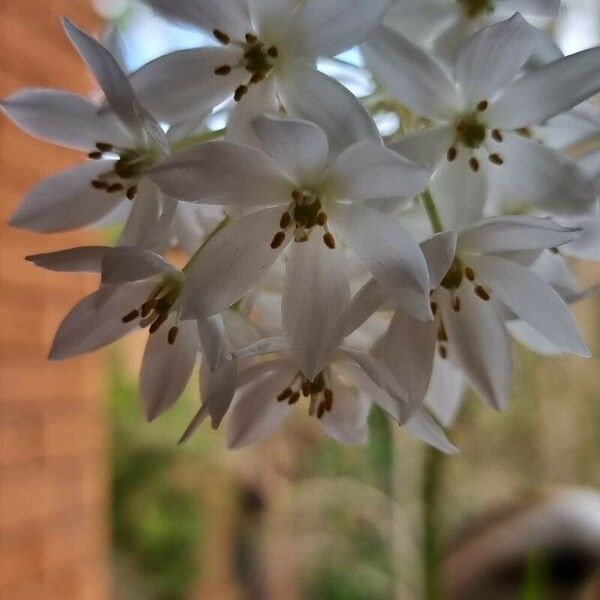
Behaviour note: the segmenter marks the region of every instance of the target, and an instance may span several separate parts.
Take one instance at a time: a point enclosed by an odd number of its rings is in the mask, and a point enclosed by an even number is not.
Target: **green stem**
[[[441,581],[441,561],[442,517],[440,508],[443,485],[443,471],[445,455],[429,445],[426,449],[422,494],[424,535],[423,540],[423,566],[424,588],[423,599],[428,600],[440,600],[443,596]]]
[[[430,222],[432,228],[434,233],[439,233],[445,230],[440,216],[438,212],[433,198],[430,192],[427,190],[421,194],[421,201],[422,201]]]
[[[224,217],[215,228],[204,241],[198,249],[194,254],[188,261],[182,270],[185,274],[188,272],[196,258],[200,255],[201,252],[212,238],[220,231],[227,226],[231,222],[231,218],[229,215],[225,215]]]
[[[182,151],[197,144],[217,139],[223,136],[225,129],[218,129],[220,130],[210,131],[188,136],[172,143],[170,146],[171,152],[176,153]]]

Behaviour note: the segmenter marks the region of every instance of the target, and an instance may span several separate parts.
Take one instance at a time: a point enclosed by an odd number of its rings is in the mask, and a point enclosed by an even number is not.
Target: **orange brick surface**
[[[108,543],[106,477],[106,450],[101,361],[97,356],[87,356],[63,363],[49,363],[46,359],[55,329],[71,305],[94,288],[94,277],[43,272],[23,260],[24,255],[97,242],[95,234],[84,232],[44,236],[11,229],[5,223],[26,191],[42,178],[82,160],[83,156],[32,139],[18,131],[8,120],[0,116],[0,183],[2,191],[0,206],[0,600],[107,600],[110,596],[107,553]],[[58,87],[85,94],[90,88],[90,77],[63,34],[59,19],[64,14],[88,30],[100,26],[87,0],[7,0],[0,3],[0,97],[4,97],[22,87]]]

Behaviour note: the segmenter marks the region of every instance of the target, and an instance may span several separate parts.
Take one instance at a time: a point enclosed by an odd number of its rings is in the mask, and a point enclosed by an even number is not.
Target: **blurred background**
[[[100,353],[59,364],[45,362],[55,328],[70,305],[95,287],[94,278],[44,272],[23,261],[23,255],[106,240],[107,233],[99,231],[39,236],[8,228],[6,221],[25,192],[38,180],[80,159],[79,155],[31,140],[4,119],[0,120],[0,461],[0,600],[78,600],[329,599],[338,600],[422,598],[421,578],[423,470],[432,455],[375,411],[371,417],[371,441],[366,447],[345,447],[326,439],[302,413],[268,441],[247,450],[228,452],[221,433],[203,427],[186,446],[176,444],[198,402],[194,383],[174,410],[148,426],[137,405],[135,389],[143,338],[132,337]],[[600,307],[596,295],[576,305],[575,313],[595,358],[541,358],[519,347],[513,400],[507,413],[499,416],[469,396],[450,438],[461,450],[460,456],[435,459],[434,467],[441,470],[439,529],[446,597],[464,600],[483,598],[600,598]],[[62,32],[59,19],[62,14],[101,36],[106,19],[120,24],[122,61],[132,68],[167,50],[202,43],[200,34],[162,24],[134,3],[123,0],[1,0],[0,5],[0,97],[23,87],[58,87],[89,94],[92,82]],[[564,52],[571,53],[600,43],[600,1],[576,0],[564,3],[556,33]],[[600,282],[600,265],[578,265],[584,285]]]

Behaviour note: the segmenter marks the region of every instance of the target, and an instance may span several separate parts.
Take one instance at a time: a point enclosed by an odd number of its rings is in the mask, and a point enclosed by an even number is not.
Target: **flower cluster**
[[[57,232],[94,224],[121,223],[117,245],[73,248],[27,258],[47,270],[98,273],[99,289],[75,306],[60,325],[49,357],[60,360],[95,350],[141,327],[149,331],[140,374],[139,395],[146,418],[153,419],[177,402],[199,361],[201,404],[183,439],[208,418],[216,428],[228,414],[227,442],[233,447],[254,443],[271,433],[299,403],[336,440],[348,443],[366,442],[368,412],[374,403],[428,444],[453,452],[441,426],[450,426],[467,383],[489,406],[504,409],[510,394],[513,366],[512,337],[543,353],[589,354],[568,306],[591,292],[580,288],[566,259],[600,259],[599,153],[573,151],[600,133],[600,121],[585,101],[600,90],[600,47],[564,57],[544,29],[558,11],[558,1],[485,0],[143,0],[165,19],[186,23],[214,37],[214,45],[169,53],[128,74],[107,47],[65,19],[65,31],[104,92],[97,102],[60,90],[22,89],[0,103],[4,113],[22,129],[49,142],[85,151],[89,160],[42,182],[29,193],[11,219],[14,226],[39,232]],[[360,98],[316,67],[326,59],[344,66],[338,54],[353,48],[365,58],[360,70],[374,91]],[[399,126],[384,136],[377,124],[392,114]],[[227,115],[226,127],[216,130],[210,117],[218,111]],[[171,261],[175,247],[188,256],[181,269]]]

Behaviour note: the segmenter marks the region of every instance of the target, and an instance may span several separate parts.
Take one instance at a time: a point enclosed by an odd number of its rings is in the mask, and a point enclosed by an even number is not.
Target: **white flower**
[[[566,156],[528,139],[528,128],[566,111],[600,90],[600,48],[591,49],[553,62],[514,80],[531,54],[534,44],[530,26],[518,15],[478,32],[461,48],[452,74],[424,51],[390,29],[380,28],[369,41],[366,50],[375,74],[393,95],[417,113],[433,121],[432,127],[402,138],[392,147],[416,162],[436,166],[430,186],[446,227],[457,230],[481,217],[488,192],[492,202],[532,203],[550,212],[561,214],[584,213],[592,209],[594,198],[593,185],[578,166]]]
[[[248,126],[250,118],[262,112],[277,112],[281,103],[287,112],[318,123],[321,127],[334,129],[335,121],[344,120],[346,128],[338,131],[347,143],[375,133],[373,122],[352,94],[341,85],[316,70],[316,59],[320,56],[333,56],[361,42],[372,28],[380,23],[390,0],[331,0],[327,2],[320,0],[187,0],[143,0],[167,18],[193,25],[215,36],[221,46],[178,51],[156,59],[132,75],[132,85],[146,106],[161,119],[171,123],[189,119],[207,112],[233,95],[238,103],[228,124],[228,139],[242,143],[250,133]]]
[[[112,112],[101,113],[100,109],[88,100],[72,93],[48,89],[28,89],[18,92],[0,104],[7,115],[21,128],[32,135],[63,146],[88,151],[91,161],[59,173],[42,182],[30,192],[11,219],[11,225],[40,232],[62,231],[92,224],[113,211],[128,199],[135,202],[122,238],[123,244],[138,244],[157,222],[166,201],[144,175],[146,170],[157,163],[168,151],[165,135],[156,120],[144,109],[135,96],[127,78],[115,60],[102,45],[65,19],[64,25],[69,37],[95,76],[109,103]]]
[[[447,440],[443,432],[427,411],[419,407],[413,407],[392,372],[377,359],[352,349],[338,349],[327,366],[311,380],[306,378],[291,355],[285,338],[269,338],[234,353],[239,362],[238,386],[230,412],[227,431],[228,447],[237,448],[256,443],[271,434],[290,414],[297,403],[306,402],[309,415],[317,418],[326,433],[334,439],[347,444],[362,444],[368,440],[368,416],[372,403],[378,404],[395,420],[420,438],[446,452],[454,452],[455,448]],[[188,438],[196,427],[190,427],[183,438]]]
[[[193,261],[185,294],[185,314],[198,318],[222,312],[245,295],[259,280],[289,244],[293,241],[286,269],[283,299],[283,327],[293,354],[307,377],[312,379],[321,370],[342,339],[343,329],[339,316],[351,298],[342,243],[352,248],[383,287],[398,292],[397,302],[417,318],[431,318],[428,298],[429,286],[425,260],[417,244],[398,222],[363,204],[368,200],[395,196],[408,197],[422,190],[427,180],[427,169],[415,166],[384,147],[366,142],[354,144],[329,163],[327,138],[320,128],[308,122],[262,116],[252,123],[264,150],[223,142],[204,144],[169,159],[153,171],[152,177],[165,193],[181,200],[227,205],[244,210],[261,209],[238,219],[213,237]]]
[[[117,340],[138,327],[148,328],[149,334],[141,366],[138,394],[146,419],[152,420],[171,407],[178,399],[189,381],[202,344],[204,355],[200,380],[202,397],[210,407],[214,427],[218,426],[228,408],[235,389],[235,363],[222,316],[218,315],[199,321],[181,319],[181,294],[185,284],[185,273],[177,269],[156,253],[139,248],[94,246],[77,248],[27,257],[31,262],[44,268],[59,271],[101,273],[102,281],[100,289],[85,298],[74,307],[59,326],[50,354],[51,360],[60,360],[96,350]]]
[[[462,371],[478,394],[496,409],[503,409],[507,402],[512,378],[512,357],[510,341],[504,318],[507,312],[524,321],[562,351],[589,357],[589,352],[565,303],[548,282],[514,259],[525,253],[536,253],[568,243],[577,237],[579,230],[560,226],[547,219],[531,217],[497,217],[480,222],[459,233],[455,254],[451,250],[449,234],[440,234],[423,243],[422,248],[427,259],[431,278],[431,301],[435,319],[432,323],[419,321],[397,309],[385,337],[377,346],[376,354],[392,369],[413,399],[423,399],[429,386],[436,350],[441,359],[449,360]],[[386,298],[373,282],[369,282],[357,295],[349,311],[348,321],[356,326],[365,316],[364,304],[377,308]]]
[[[560,4],[560,0],[396,0],[391,6],[384,23],[417,44],[433,47],[440,57],[447,60],[454,59],[462,44],[472,35],[483,28],[508,18],[518,11],[532,24],[541,26],[546,25],[556,17]],[[548,55],[558,58],[560,52],[552,42],[552,38],[547,32],[540,30],[532,30],[532,35],[538,34],[543,43],[544,56]]]

